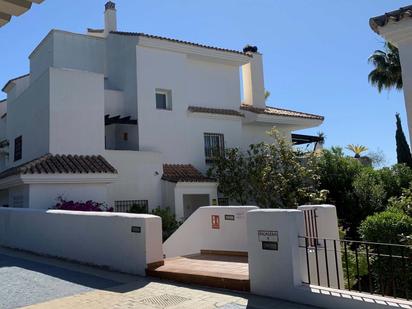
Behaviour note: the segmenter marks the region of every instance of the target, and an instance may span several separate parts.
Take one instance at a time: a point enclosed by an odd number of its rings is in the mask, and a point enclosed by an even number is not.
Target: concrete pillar
[[[307,258],[309,259],[311,284],[317,285],[328,286],[327,269],[329,273],[329,285],[333,288],[342,288],[344,285],[344,276],[342,264],[341,244],[339,240],[339,235],[338,220],[335,206],[331,205],[307,205],[298,207],[298,210],[305,211],[315,210],[316,219],[316,228],[318,240],[317,250],[318,256],[318,263],[316,263],[316,254],[315,249],[313,246],[308,249],[308,258],[304,247],[304,239],[301,239],[301,246],[300,251],[302,275],[304,282],[309,282],[307,266]],[[317,276],[317,264],[319,268],[319,283]],[[335,245],[336,247],[336,258],[335,255]],[[325,252],[325,244],[326,246],[326,255]]]
[[[253,210],[247,213],[248,237],[249,270],[250,278],[251,292],[260,295],[286,299],[290,299],[296,286],[301,285],[302,281],[299,251],[299,235],[303,235],[303,228],[304,224],[302,212],[298,210],[284,209],[263,209],[261,210]]]

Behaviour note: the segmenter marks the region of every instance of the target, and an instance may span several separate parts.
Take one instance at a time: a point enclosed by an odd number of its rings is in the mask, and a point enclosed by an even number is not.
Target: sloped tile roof
[[[173,182],[214,182],[214,180],[205,176],[198,170],[190,164],[163,164],[163,173],[162,180]]]
[[[235,116],[244,117],[244,114],[236,110],[230,109],[211,108],[209,107],[189,106],[188,109],[188,111],[198,113],[202,113],[217,114],[224,115]]]
[[[56,155],[48,154],[39,158],[16,167],[12,168],[0,173],[0,178],[3,178],[14,175],[39,174],[91,174],[95,173],[100,174],[102,173],[117,174],[117,170],[100,155]]]
[[[306,113],[290,110],[278,108],[270,107],[263,108],[259,108],[244,104],[243,103],[239,109],[259,114],[264,114],[276,116],[293,117],[297,118],[301,118],[317,120],[324,120],[324,117],[319,115],[312,114]]]
[[[187,41],[170,38],[147,34],[144,33],[130,32],[113,31],[109,33],[120,35],[129,36],[131,36],[144,37],[152,39],[156,39],[163,40],[176,43],[187,45],[204,48],[211,49],[219,51],[234,53],[239,54],[246,56],[251,56],[241,51],[228,49],[217,47],[199,44],[200,43],[189,42]]]
[[[400,9],[389,12],[382,15],[371,18],[370,18],[369,22],[371,29],[377,33],[379,33],[379,31],[378,27],[383,27],[389,23],[391,21],[396,22],[400,21],[405,18],[409,18],[412,17],[412,5],[408,5],[410,6],[401,7]]]

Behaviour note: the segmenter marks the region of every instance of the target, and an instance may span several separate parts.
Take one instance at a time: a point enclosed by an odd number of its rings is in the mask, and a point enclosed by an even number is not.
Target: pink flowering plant
[[[103,203],[101,203],[95,202],[90,200],[85,202],[80,201],[78,202],[70,201],[66,201],[63,197],[59,196],[57,200],[59,200],[53,209],[62,210],[77,211],[98,212],[112,212],[114,211],[113,207],[109,207]]]

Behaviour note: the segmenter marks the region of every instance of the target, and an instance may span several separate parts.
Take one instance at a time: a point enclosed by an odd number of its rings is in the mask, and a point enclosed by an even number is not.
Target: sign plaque
[[[212,215],[211,217],[212,229],[220,229],[220,219],[219,215]]]

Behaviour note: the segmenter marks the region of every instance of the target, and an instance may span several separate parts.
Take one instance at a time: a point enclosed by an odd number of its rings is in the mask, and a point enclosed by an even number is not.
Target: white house
[[[291,131],[318,126],[324,121],[322,116],[265,106],[262,56],[255,47],[247,47],[242,52],[140,33],[117,32],[115,3],[109,1],[105,7],[105,28],[101,30],[88,29],[87,34],[78,34],[53,29],[30,54],[30,72],[26,75],[12,79],[2,88],[8,98],[0,104],[0,192],[1,204],[13,207],[48,208],[54,206],[57,196],[63,196],[67,199],[104,201],[122,212],[134,204],[146,205],[150,209],[158,207],[171,207],[179,218],[186,217],[199,206],[219,203],[216,183],[206,177],[205,173],[214,153],[223,151],[225,147],[240,147],[244,150],[249,144],[271,139],[265,133],[274,125],[290,139]]]
[[[399,54],[401,63],[402,71],[403,90],[405,99],[405,103],[408,121],[408,125],[410,140],[412,145],[412,51],[412,5],[410,5],[391,12],[386,13],[383,15],[371,18],[369,22],[372,30],[394,45],[399,49]]]

